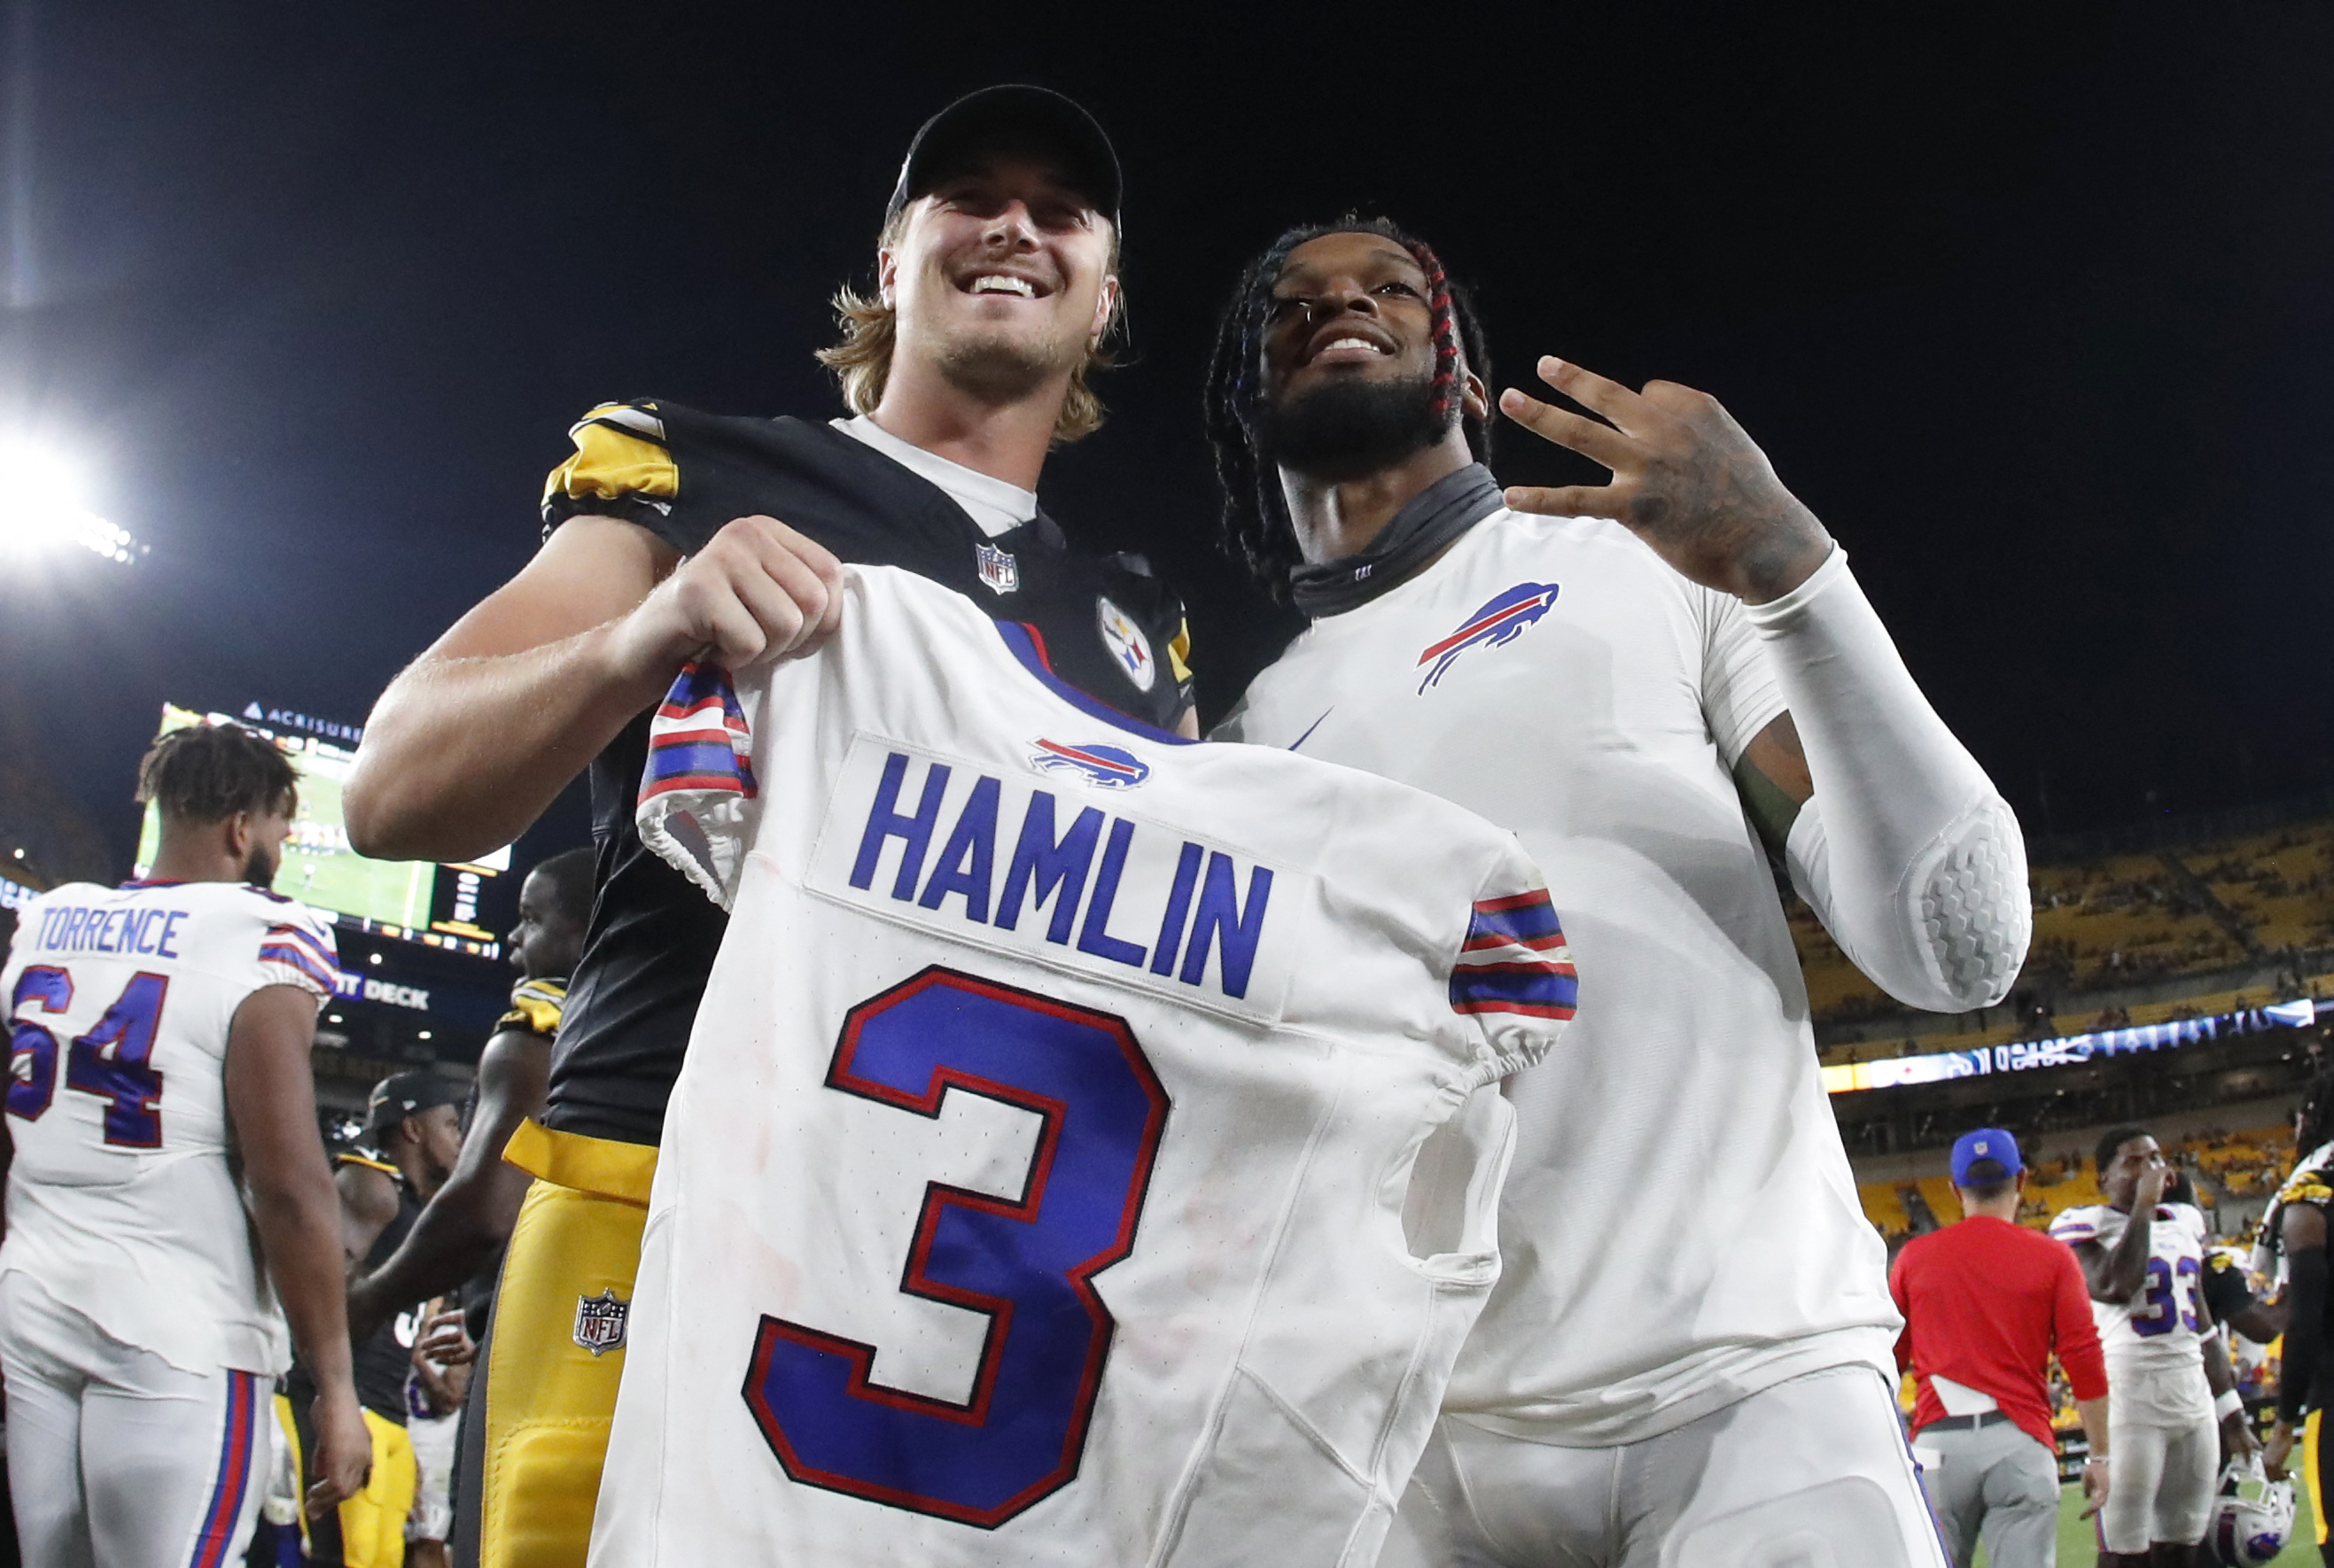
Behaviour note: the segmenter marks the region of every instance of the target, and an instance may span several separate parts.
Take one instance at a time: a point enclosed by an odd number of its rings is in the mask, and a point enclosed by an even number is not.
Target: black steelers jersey
[[[403,1303],[368,1337],[352,1345],[353,1381],[362,1405],[400,1427],[408,1419],[407,1385],[410,1371],[410,1345],[419,1327],[415,1316],[421,1303]],[[361,1272],[369,1273],[380,1267],[397,1251],[420,1215],[422,1205],[398,1167],[362,1152],[340,1154],[336,1162],[380,1171],[392,1181],[398,1197],[397,1213],[378,1236],[361,1263]],[[404,1318],[407,1336],[400,1342],[399,1319]]]
[[[546,533],[574,515],[611,515],[643,525],[685,555],[699,550],[733,518],[760,515],[779,520],[853,564],[898,566],[960,592],[997,620],[1029,625],[1055,674],[1114,709],[1171,729],[1191,702],[1181,605],[1136,558],[1075,551],[1046,515],[990,539],[945,491],[854,437],[824,422],[713,416],[661,400],[603,405],[571,429],[576,455],[549,476],[542,507]],[[646,756],[650,715],[644,711],[594,760],[590,770],[598,890],[554,1053],[544,1122],[555,1130],[640,1143],[659,1142],[668,1098],[727,919],[673,869],[643,849],[633,823],[637,790]]]

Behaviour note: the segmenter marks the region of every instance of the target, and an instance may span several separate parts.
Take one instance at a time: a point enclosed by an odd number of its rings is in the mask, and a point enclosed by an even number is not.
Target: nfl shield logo
[[[625,1336],[629,1303],[616,1299],[612,1289],[606,1289],[597,1297],[579,1296],[573,1335],[575,1343],[596,1356],[622,1345]]]
[[[1013,554],[997,548],[984,542],[975,545],[979,573],[982,582],[993,592],[1000,595],[1017,591],[1018,584],[1018,562]]]

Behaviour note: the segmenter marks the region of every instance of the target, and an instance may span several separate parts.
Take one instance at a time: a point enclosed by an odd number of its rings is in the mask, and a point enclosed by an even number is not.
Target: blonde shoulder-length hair
[[[897,334],[896,309],[877,296],[864,296],[846,284],[831,298],[843,335],[842,341],[816,351],[817,360],[836,374],[845,403],[858,415],[870,414],[882,402]],[[1073,373],[1050,442],[1056,447],[1092,435],[1105,420],[1105,409],[1090,383],[1092,372],[1116,365],[1114,344],[1124,316],[1124,292],[1114,302],[1109,320]],[[903,210],[884,227],[878,248],[894,247],[904,232],[911,207]],[[1117,237],[1114,232],[1105,267],[1107,275],[1117,275]]]

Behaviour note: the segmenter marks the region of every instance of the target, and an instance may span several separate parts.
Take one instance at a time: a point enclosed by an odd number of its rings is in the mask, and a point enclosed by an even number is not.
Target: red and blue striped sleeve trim
[[[727,733],[693,731],[654,739],[647,761],[644,783],[671,787],[670,781],[686,775],[723,779],[730,788],[746,788],[751,768],[736,756]]]
[[[678,791],[734,794],[749,800],[757,796],[757,784],[747,758],[751,742],[742,707],[738,701],[726,671],[717,666],[694,663],[686,666],[652,720],[650,744],[639,793],[641,803]]]
[[[335,949],[319,939],[314,932],[303,927],[279,923],[267,928],[258,953],[261,960],[285,963],[301,970],[330,990],[334,986],[339,970]]]
[[[1569,964],[1487,965],[1454,970],[1449,986],[1452,1010],[1463,1014],[1505,1012],[1537,1017],[1569,1019],[1577,1013],[1577,977]]]
[[[301,949],[287,945],[275,944],[262,947],[259,955],[261,961],[283,964],[296,970],[322,987],[328,994],[335,990],[338,983],[338,970],[323,968]]]
[[[718,725],[722,718],[723,700],[719,691],[700,692],[690,675],[685,671],[656,711],[656,718],[670,722],[697,722]]]
[[[1578,982],[1558,917],[1545,889],[1530,892],[1476,901],[1472,908],[1468,932],[1448,985],[1451,1005],[1456,1013],[1468,1015],[1500,1014],[1567,1021],[1576,1015]]]
[[[254,1467],[259,1380],[255,1373],[229,1370],[226,1374],[227,1380],[227,1415],[214,1487],[190,1560],[191,1568],[226,1568],[240,1525]]]
[[[1556,912],[1545,890],[1480,901],[1474,905],[1469,932],[1461,951],[1475,953],[1513,944],[1538,951],[1564,947],[1564,936]]]
[[[336,948],[311,928],[280,923],[269,928],[264,940],[269,943],[284,942],[301,947],[317,961],[328,968],[337,967]]]

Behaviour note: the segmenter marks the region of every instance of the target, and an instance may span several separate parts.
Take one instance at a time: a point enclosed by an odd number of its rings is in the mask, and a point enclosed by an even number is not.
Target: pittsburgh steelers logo
[[[1097,599],[1097,620],[1102,640],[1116,662],[1137,689],[1148,693],[1155,683],[1157,668],[1151,646],[1139,625],[1105,597]]]

